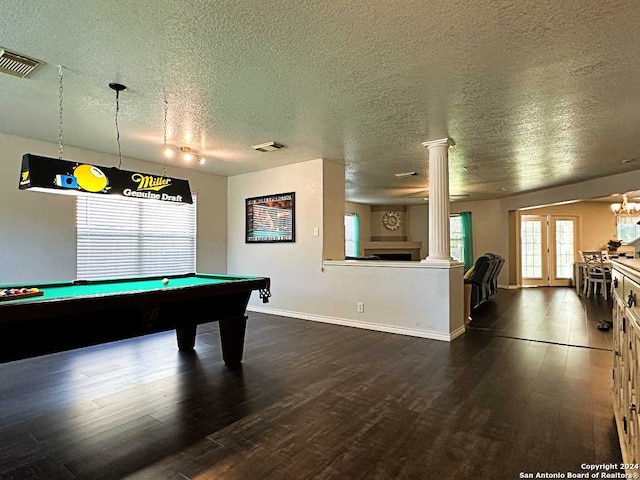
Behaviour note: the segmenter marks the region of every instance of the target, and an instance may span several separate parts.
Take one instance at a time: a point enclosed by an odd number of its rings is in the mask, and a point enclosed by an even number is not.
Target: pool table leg
[[[220,320],[219,325],[223,358],[226,365],[230,366],[239,365],[242,360],[247,317],[243,317]]]
[[[176,329],[178,347],[180,351],[191,351],[194,349],[196,333],[197,325],[190,325],[192,326],[181,327]]]

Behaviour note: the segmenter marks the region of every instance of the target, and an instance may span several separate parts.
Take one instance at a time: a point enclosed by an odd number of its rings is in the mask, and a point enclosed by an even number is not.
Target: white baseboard
[[[250,305],[246,308],[249,311],[268,314],[332,324],[390,333],[430,339],[449,342],[456,338],[466,331],[463,325],[450,334],[445,334],[433,331],[419,330],[380,324],[376,324],[348,319],[324,316],[313,314],[275,309],[258,306]]]
[[[507,285],[498,285],[498,288],[505,289],[518,289],[522,288],[518,285],[514,285],[511,284]]]

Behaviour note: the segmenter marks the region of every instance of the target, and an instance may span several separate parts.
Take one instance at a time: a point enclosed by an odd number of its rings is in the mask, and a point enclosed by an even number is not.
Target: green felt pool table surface
[[[39,285],[20,285],[22,286],[39,288],[45,295],[4,301],[2,302],[40,302],[48,300],[71,298],[86,296],[113,295],[141,292],[168,290],[185,287],[221,284],[231,282],[239,282],[258,279],[260,277],[239,276],[208,274],[198,274],[186,276],[167,276],[170,284],[164,285],[161,278],[129,279],[118,280],[114,279],[89,281],[85,284],[62,283]],[[0,286],[0,289],[13,288],[12,285]]]

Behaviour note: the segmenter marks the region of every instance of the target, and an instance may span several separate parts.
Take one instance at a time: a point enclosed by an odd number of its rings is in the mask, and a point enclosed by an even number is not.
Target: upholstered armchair
[[[472,284],[471,299],[471,308],[475,309],[491,298],[497,291],[497,280],[500,272],[505,261],[503,257],[492,253],[486,253],[476,259],[474,266],[465,275],[465,283]]]

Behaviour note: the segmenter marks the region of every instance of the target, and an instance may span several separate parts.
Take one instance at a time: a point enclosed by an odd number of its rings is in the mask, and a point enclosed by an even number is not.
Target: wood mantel
[[[375,255],[377,253],[411,253],[411,260],[420,260],[420,251],[423,243],[419,241],[408,242],[398,241],[376,241],[374,242],[363,242],[362,247],[365,256]]]
[[[394,241],[377,241],[375,242],[363,242],[363,248],[366,249],[416,249],[421,249],[423,243],[419,241],[410,242]]]

